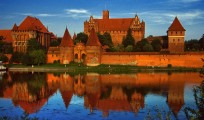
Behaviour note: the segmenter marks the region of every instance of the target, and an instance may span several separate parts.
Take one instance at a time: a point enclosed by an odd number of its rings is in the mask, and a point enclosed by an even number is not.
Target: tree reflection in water
[[[190,107],[186,107],[184,110],[187,118],[193,120],[199,120],[204,119],[204,81],[201,81],[203,82],[199,85],[201,86],[198,86],[194,87],[193,91],[194,93],[194,97],[196,105],[196,106],[198,108],[194,109]]]

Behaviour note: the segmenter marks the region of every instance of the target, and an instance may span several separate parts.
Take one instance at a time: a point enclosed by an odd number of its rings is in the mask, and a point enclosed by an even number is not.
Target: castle
[[[124,37],[126,36],[128,29],[131,29],[132,33],[133,38],[134,36],[135,42],[139,41],[145,37],[145,21],[144,23],[143,19],[141,23],[140,20],[138,16],[137,15],[133,18],[109,18],[109,12],[108,10],[104,10],[103,13],[103,18],[101,19],[94,19],[93,15],[92,17],[91,15],[89,21],[85,21],[84,24],[84,33],[88,34],[89,36],[91,29],[93,29],[94,28],[96,32],[100,32],[98,33],[103,34],[106,32],[107,32],[110,34],[114,45],[121,44]]]
[[[46,29],[39,19],[28,16],[19,26],[15,24],[11,30],[4,31],[0,31],[0,35],[7,41],[12,43],[15,51],[26,52],[27,44],[27,40],[31,38],[36,38],[37,41],[48,49],[47,54],[47,63],[52,63],[55,61],[60,61],[61,64],[68,64],[72,61],[83,63],[88,66],[96,66],[102,64],[129,65],[159,67],[165,67],[169,65],[176,67],[188,67],[201,68],[203,65],[202,59],[204,58],[204,52],[184,52],[184,47],[185,31],[186,31],[176,16],[174,20],[170,26],[167,31],[167,36],[158,36],[149,39],[158,38],[167,44],[167,48],[163,51],[159,52],[104,52],[98,38],[96,33],[99,32],[102,34],[106,32],[110,33],[113,40],[114,44],[122,44],[122,39],[126,34],[129,28],[133,31],[132,34],[136,41],[138,41],[144,38],[145,30],[145,25],[144,21],[140,22],[139,18],[136,14],[135,18],[109,19],[109,11],[105,10],[107,11],[103,11],[103,19],[95,19],[91,15],[89,21],[84,22],[84,33],[87,33],[89,35],[88,40],[86,44],[80,42],[75,45],[73,40],[67,28],[66,28],[60,45],[56,47],[49,47],[50,42],[54,36],[53,34]],[[11,35],[13,37],[8,37]]]

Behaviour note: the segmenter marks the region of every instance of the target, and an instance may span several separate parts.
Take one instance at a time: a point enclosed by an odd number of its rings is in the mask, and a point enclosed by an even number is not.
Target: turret
[[[167,32],[168,38],[168,48],[171,54],[172,53],[180,53],[184,52],[184,47],[185,31],[186,31],[176,16],[173,22],[169,28]]]
[[[60,45],[60,63],[65,64],[69,64],[72,60],[73,62],[74,56],[74,45],[73,40],[72,40],[70,35],[68,29],[66,28],[65,32]]]
[[[91,29],[90,34],[88,40],[86,44],[86,54],[87,52],[86,62],[85,62],[87,66],[96,66],[100,64],[101,62],[101,45],[94,29]]]

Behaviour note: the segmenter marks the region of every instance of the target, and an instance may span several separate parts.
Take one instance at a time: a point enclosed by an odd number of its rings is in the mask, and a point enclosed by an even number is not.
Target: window
[[[180,40],[181,39],[178,39],[178,43]]]

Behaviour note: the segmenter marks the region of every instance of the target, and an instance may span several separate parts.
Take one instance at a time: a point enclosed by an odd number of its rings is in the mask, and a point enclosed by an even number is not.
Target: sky
[[[83,32],[84,26],[84,21],[89,20],[91,15],[95,18],[102,18],[102,10],[109,10],[110,18],[133,18],[137,14],[141,20],[145,20],[146,28],[145,35],[146,37],[150,35],[157,36],[166,35],[166,32],[176,16],[177,16],[180,21],[186,30],[186,40],[195,39],[200,39],[204,32],[204,0],[0,0],[0,29],[11,29],[15,23],[18,25],[24,20],[27,15],[39,18],[42,22],[48,29],[59,37],[63,36],[66,27],[66,25],[71,35],[75,33]]]

